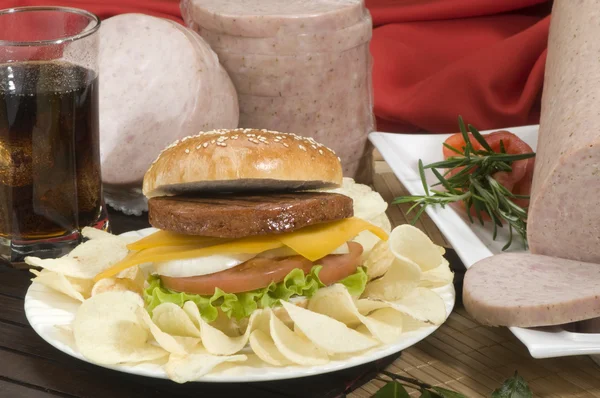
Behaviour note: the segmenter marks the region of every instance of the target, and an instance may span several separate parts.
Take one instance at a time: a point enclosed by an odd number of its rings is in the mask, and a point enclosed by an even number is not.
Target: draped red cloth
[[[549,23],[550,2],[546,0],[365,0],[375,22],[371,50],[374,60],[373,79],[378,129],[382,131],[407,132],[420,130],[436,132],[454,132],[457,128],[457,117],[460,113],[470,123],[481,129],[495,128],[537,123],[539,119],[539,111]],[[60,5],[86,9],[104,18],[123,13],[138,12],[167,18],[181,22],[178,0],[2,0],[0,7],[40,5]]]
[[[374,63],[373,80],[375,96],[375,109],[379,130],[405,132],[420,130],[436,132],[455,132],[457,128],[457,117],[460,113],[467,121],[481,129],[488,129],[538,123],[549,23],[550,1],[540,0],[366,0],[375,25],[371,47]]]

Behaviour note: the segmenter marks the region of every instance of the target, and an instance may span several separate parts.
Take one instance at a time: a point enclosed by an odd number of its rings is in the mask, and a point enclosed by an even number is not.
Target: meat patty
[[[296,192],[265,195],[223,196],[202,197],[190,196],[157,197],[149,199],[148,203],[150,224],[156,228],[189,235],[196,235],[226,238],[240,238],[249,236],[287,233],[310,225],[353,217],[353,200],[349,197],[339,194],[315,192]]]

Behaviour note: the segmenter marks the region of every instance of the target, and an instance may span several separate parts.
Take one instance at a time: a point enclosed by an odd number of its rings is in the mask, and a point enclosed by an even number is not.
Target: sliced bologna
[[[528,221],[528,242],[533,253],[589,262],[600,263],[600,157],[600,114],[598,110],[600,83],[600,71],[598,64],[600,26],[597,22],[600,0],[579,1],[559,0],[554,3],[549,39],[540,128]]]
[[[124,14],[102,21],[100,49],[100,110],[101,154],[103,181],[109,193],[119,187],[141,186],[143,175],[162,149],[177,139],[196,134],[203,130],[238,127],[239,111],[236,91],[229,77],[220,64],[217,56],[206,42],[194,32],[169,20],[138,14]]]
[[[600,317],[600,306],[598,300],[600,293],[600,265],[531,254],[507,253],[489,257],[480,261],[469,268],[464,278],[463,295],[463,302],[466,309],[473,318],[481,324],[493,326],[505,326],[532,327],[556,325]]]

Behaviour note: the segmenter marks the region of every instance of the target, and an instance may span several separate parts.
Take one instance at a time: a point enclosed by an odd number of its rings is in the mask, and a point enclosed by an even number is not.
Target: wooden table
[[[403,352],[372,363],[346,370],[307,378],[273,382],[229,384],[191,383],[180,385],[167,380],[160,380],[125,374],[85,363],[60,352],[43,341],[29,326],[23,310],[23,298],[30,283],[30,273],[0,265],[0,398],[76,397],[105,398],[133,397],[152,398],[199,396],[206,397],[338,397],[366,398],[371,396],[383,383],[374,379],[385,366],[390,371],[414,377],[435,385],[443,385],[462,392],[469,397],[485,397],[516,369],[529,381],[536,396],[577,397],[600,397],[600,369],[587,357],[576,357],[546,360],[533,360],[519,341],[505,328],[485,328],[473,322],[460,304],[462,277],[465,269],[453,251],[448,249],[447,256],[454,271],[458,302],[455,311],[441,328],[427,339]],[[385,165],[380,163],[375,169],[375,187],[387,201],[402,193],[403,187]],[[113,232],[117,233],[148,227],[146,217],[129,217],[110,211]],[[425,219],[417,225],[439,244],[447,244],[430,220]],[[391,205],[388,214],[394,225],[406,222],[405,208]]]

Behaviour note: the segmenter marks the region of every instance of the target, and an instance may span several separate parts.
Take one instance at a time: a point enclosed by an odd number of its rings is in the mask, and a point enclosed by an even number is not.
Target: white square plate
[[[443,134],[395,134],[376,132],[370,134],[369,138],[380,152],[395,174],[411,194],[422,195],[424,191],[418,172],[418,160],[421,159],[425,165],[442,160],[442,143],[451,135]],[[467,268],[482,259],[492,255],[501,253],[507,237],[507,231],[499,228],[496,242],[492,238],[491,224],[487,223],[483,226],[471,223],[465,215],[460,214],[451,207],[443,208],[436,206],[426,208],[427,213],[450,243]],[[600,354],[600,334],[586,334],[569,332],[560,327],[530,328],[509,328],[516,337],[526,345],[533,358],[543,358],[587,354]],[[530,145],[535,152],[539,125],[506,128]],[[514,252],[525,252],[516,236],[509,251]],[[427,169],[426,176],[429,185],[434,184],[438,179]],[[481,131],[485,134],[492,131]]]

